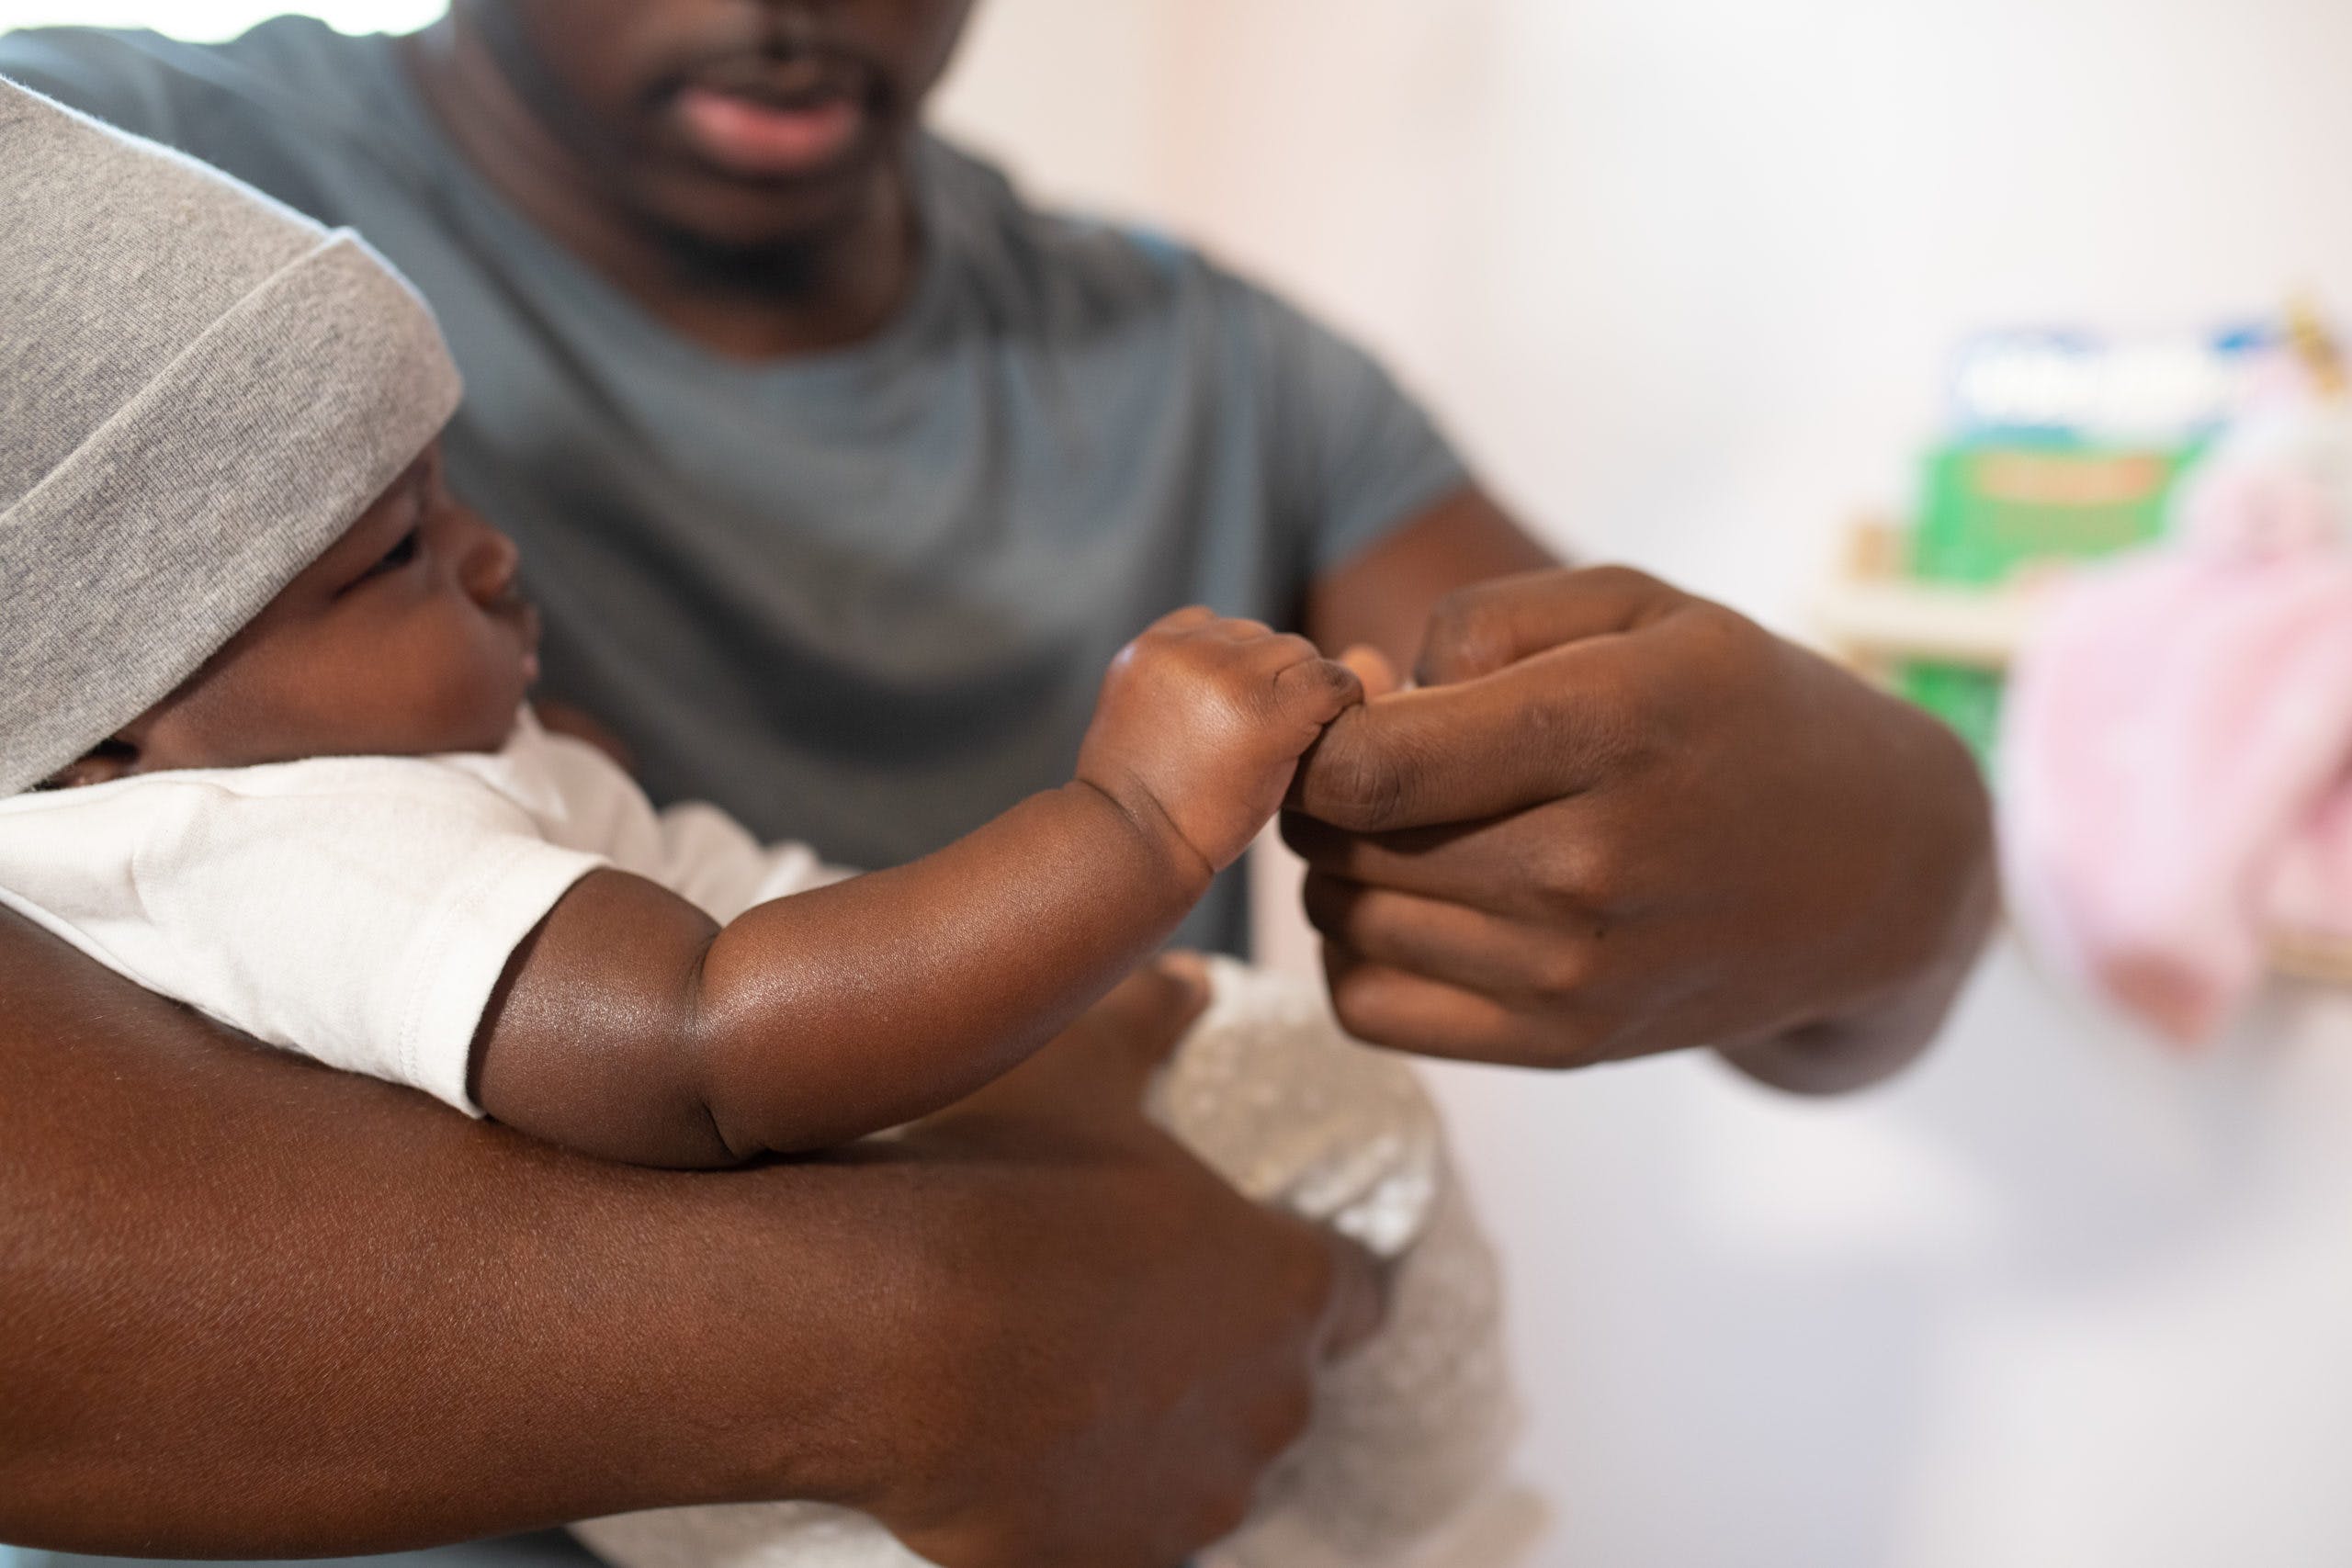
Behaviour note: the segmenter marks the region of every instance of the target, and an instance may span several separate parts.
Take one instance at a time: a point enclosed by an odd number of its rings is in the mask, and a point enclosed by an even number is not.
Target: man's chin
[[[638,208],[647,230],[675,259],[716,284],[790,288],[818,272],[830,252],[855,232],[871,209],[884,198],[874,173],[861,168],[837,179],[771,185],[699,179],[658,193]]]

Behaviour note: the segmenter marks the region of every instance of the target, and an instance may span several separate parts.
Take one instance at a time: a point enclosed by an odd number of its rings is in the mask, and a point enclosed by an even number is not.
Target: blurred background
[[[1912,509],[1922,455],[1944,436],[1953,354],[1977,333],[2028,326],[2166,336],[2273,315],[2294,289],[2352,301],[2352,204],[2338,196],[2352,142],[2352,5],[2315,0],[988,0],[944,117],[1046,194],[1163,225],[1272,280],[1378,348],[1440,412],[1492,483],[1566,551],[1634,563],[1804,637],[1857,513]],[[2234,1034],[2193,1056],[2155,1045],[2003,944],[1937,1052],[1888,1089],[1835,1105],[1782,1100],[1695,1055],[1557,1077],[1436,1067],[1476,1188],[1502,1240],[1532,1423],[1521,1463],[1557,1511],[1541,1568],[2134,1568],[2352,1563],[2352,1006],[2329,987],[2275,987]]]
[[[988,0],[941,112],[946,127],[1008,161],[1035,192],[1179,232],[1274,283],[1377,348],[1436,408],[1493,485],[1565,550],[1636,564],[1806,637],[1857,514],[1914,509],[1922,456],[1947,435],[1954,351],[1988,330],[2191,335],[2275,315],[2293,291],[2352,301],[2352,5],[2319,0]],[[1540,1568],[1983,1568],[2337,1565],[2352,1552],[2352,991],[2274,983],[2224,1038],[2195,1054],[2162,1048],[2003,942],[1938,1051],[1894,1086],[1846,1103],[1780,1100],[1698,1056],[1555,1077],[1450,1067],[1432,1070],[1507,1258],[1532,1425],[1521,1464],[1557,1513]],[[141,22],[199,37],[302,7],[354,30],[414,26],[434,1],[0,0],[0,28],[47,21]],[[1310,953],[1295,922],[1267,939],[1283,963]]]

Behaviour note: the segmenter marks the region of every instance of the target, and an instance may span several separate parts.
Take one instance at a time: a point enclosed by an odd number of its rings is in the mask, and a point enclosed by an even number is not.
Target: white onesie
[[[476,1116],[466,1068],[481,1014],[514,950],[579,877],[607,865],[656,880],[723,923],[754,905],[843,878],[802,845],[763,845],[726,814],[696,803],[657,811],[623,771],[589,745],[546,732],[526,710],[502,751],[420,758],[323,758],[253,768],[174,772],[0,799],[0,899],[119,973],[264,1041],[343,1068],[415,1087]],[[1397,1263],[1388,1325],[1324,1382],[1314,1429],[1285,1462],[1248,1528],[1209,1560],[1237,1568],[1506,1561],[1521,1546],[1533,1516],[1501,1469],[1516,1424],[1502,1358],[1498,1283],[1490,1253],[1446,1167],[1438,1121],[1408,1067],[1341,1037],[1318,992],[1219,963],[1216,1000],[1156,1086],[1153,1114],[1241,1191],[1348,1234]],[[622,1568],[896,1568],[917,1562],[861,1515],[806,1504],[663,1511],[579,1526],[582,1540]]]

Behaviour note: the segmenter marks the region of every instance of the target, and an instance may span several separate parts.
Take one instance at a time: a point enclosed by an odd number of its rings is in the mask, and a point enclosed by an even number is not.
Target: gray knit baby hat
[[[0,795],[15,795],[72,762],[172,692],[339,536],[438,432],[458,405],[460,381],[428,309],[404,281],[348,230],[333,232],[220,173],[0,80]]]

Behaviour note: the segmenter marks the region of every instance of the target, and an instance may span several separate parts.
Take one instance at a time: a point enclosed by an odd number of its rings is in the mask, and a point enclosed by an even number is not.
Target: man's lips
[[[867,110],[857,97],[837,90],[789,100],[778,100],[698,84],[683,89],[674,101],[678,121],[690,145],[708,161],[734,174],[754,178],[786,178],[815,174],[836,161],[854,143],[867,123]]]

